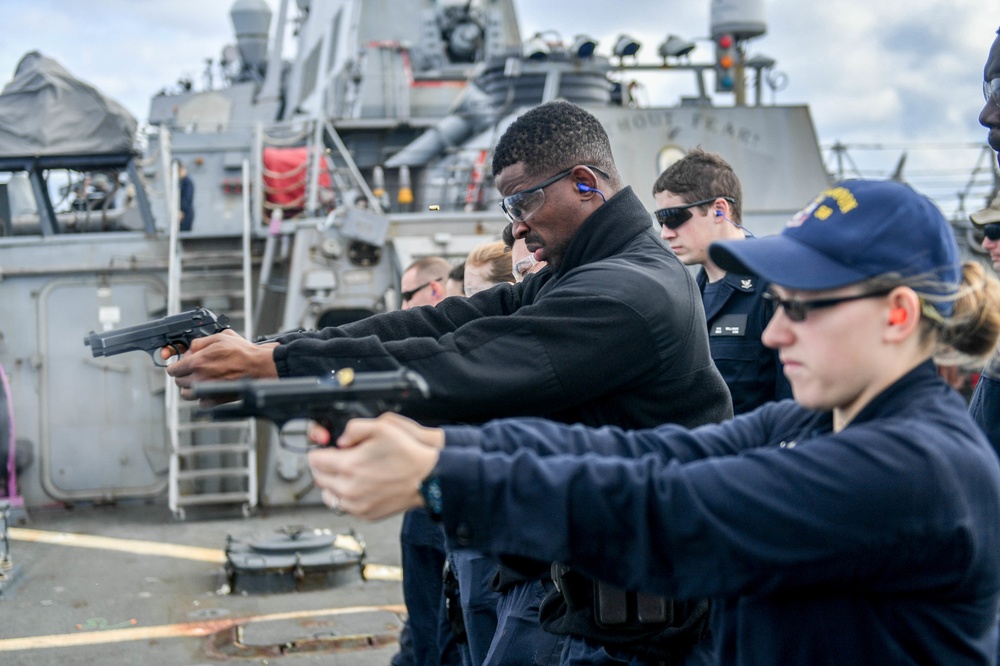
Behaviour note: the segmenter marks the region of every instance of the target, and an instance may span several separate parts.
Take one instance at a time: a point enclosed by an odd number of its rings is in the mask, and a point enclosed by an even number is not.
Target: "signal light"
[[[732,34],[723,34],[716,37],[716,92],[733,92],[735,84],[735,68],[736,62],[735,55],[735,40]]]

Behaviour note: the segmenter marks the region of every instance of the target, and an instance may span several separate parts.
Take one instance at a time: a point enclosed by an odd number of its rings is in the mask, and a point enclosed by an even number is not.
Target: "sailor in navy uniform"
[[[735,414],[748,412],[765,403],[791,397],[791,389],[783,373],[777,352],[764,346],[760,338],[775,309],[764,298],[767,285],[754,277],[726,272],[711,260],[707,249],[712,242],[724,240],[744,240],[749,233],[742,224],[742,186],[732,167],[719,155],[696,148],[662,172],[653,185],[653,195],[658,207],[654,214],[661,227],[661,237],[685,265],[699,267],[697,279],[707,320],[712,358],[730,389]]]
[[[720,280],[710,283],[703,267],[697,277],[697,283],[702,293],[708,327],[711,356],[731,391],[735,414],[748,412],[765,403],[792,397],[791,388],[783,373],[777,351],[763,346],[761,336],[774,311],[773,305],[764,297],[768,285],[754,277],[728,273]]]

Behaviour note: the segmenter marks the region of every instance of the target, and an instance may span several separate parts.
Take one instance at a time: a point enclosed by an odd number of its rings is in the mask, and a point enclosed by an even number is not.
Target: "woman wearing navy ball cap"
[[[766,405],[725,423],[688,430],[674,425],[639,431],[561,425],[537,419],[499,420],[482,427],[424,428],[397,415],[352,421],[334,447],[310,452],[310,467],[328,502],[370,520],[426,505],[455,542],[484,551],[559,562],[614,585],[682,599],[711,598],[716,659],[722,664],[993,664],[997,653],[997,615],[1000,598],[1000,464],[960,396],[938,377],[931,358],[943,345],[968,354],[989,354],[1000,330],[999,283],[972,263],[962,267],[950,226],[930,201],[907,186],[889,181],[845,181],[823,192],[777,236],[711,245],[710,258],[724,270],[759,276],[771,283],[777,310],[761,339],[778,350],[796,399]],[[314,425],[312,439],[325,442],[329,435]]]

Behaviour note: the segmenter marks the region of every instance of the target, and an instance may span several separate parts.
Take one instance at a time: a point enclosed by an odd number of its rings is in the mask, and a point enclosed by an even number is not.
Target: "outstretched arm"
[[[563,562],[615,585],[687,598],[726,596],[745,591],[826,584],[830,581],[879,580],[887,569],[913,567],[940,552],[961,551],[970,535],[953,527],[968,523],[966,499],[950,487],[936,487],[926,479],[950,477],[952,461],[925,455],[925,448],[908,445],[914,434],[904,425],[894,430],[862,429],[812,440],[800,446],[781,446],[785,438],[743,453],[683,463],[651,453],[636,459],[592,454],[540,456],[530,449],[504,453],[445,447],[433,472],[440,484],[443,524],[450,538],[460,545],[487,552]],[[963,461],[964,475],[975,488],[988,488],[989,477]]]
[[[317,485],[338,499],[340,508],[364,518],[376,519],[420,505],[421,499],[414,492],[437,464],[439,451],[447,445],[458,450],[457,457],[479,460],[497,453],[513,454],[522,451],[530,451],[539,458],[597,457],[638,459],[648,455],[663,461],[685,462],[715,456],[723,456],[766,444],[773,435],[767,425],[775,419],[763,412],[718,426],[707,426],[691,431],[673,425],[648,430],[626,431],[614,427],[595,428],[565,425],[539,419],[514,419],[495,421],[483,427],[447,428],[428,428],[395,413],[386,413],[375,419],[352,419],[336,442],[331,442],[329,432],[316,423],[310,424],[309,438],[324,448],[311,451],[309,459]],[[432,466],[421,465],[415,458],[425,462],[433,461]]]
[[[281,345],[273,353],[279,376],[316,375],[348,365],[359,371],[384,371],[405,367],[425,377],[434,400],[408,405],[406,414],[419,419],[479,422],[500,416],[556,413],[607,394],[648,374],[659,361],[655,356],[623,352],[617,341],[627,338],[636,349],[653,348],[648,322],[638,313],[614,299],[579,292],[524,307],[510,315],[481,317],[441,337],[422,337],[385,341],[375,336],[324,340],[296,339]]]
[[[272,355],[277,343],[253,344],[230,329],[217,334],[192,340],[190,347],[181,359],[167,366],[166,371],[182,390],[182,397],[190,399],[189,387],[196,382],[242,379],[248,377],[256,379],[278,378],[277,372]],[[165,348],[161,353],[165,360],[172,354]]]

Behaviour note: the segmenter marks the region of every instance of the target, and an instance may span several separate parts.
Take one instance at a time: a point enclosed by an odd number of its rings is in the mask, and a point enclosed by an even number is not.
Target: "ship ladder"
[[[170,381],[167,392],[167,416],[171,451],[169,471],[169,508],[177,520],[184,520],[186,507],[218,505],[239,506],[248,517],[258,505],[257,447],[256,424],[254,419],[215,422],[197,410],[197,403],[181,399],[179,389]],[[180,236],[176,210],[171,210],[170,257],[168,284],[168,310],[172,314],[200,307],[229,317],[231,327],[248,339],[253,339],[251,276],[252,266],[248,163],[243,161],[243,205],[244,225],[242,237],[212,237],[193,235]]]

